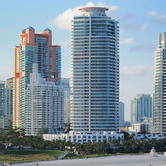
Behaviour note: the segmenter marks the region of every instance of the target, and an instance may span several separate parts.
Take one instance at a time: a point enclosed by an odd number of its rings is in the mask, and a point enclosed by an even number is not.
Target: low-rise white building
[[[163,134],[135,134],[134,137],[135,140],[142,140],[140,139],[151,140],[156,139],[157,140],[166,138],[166,136]]]
[[[117,139],[115,140],[120,140],[120,141],[124,140],[124,134],[115,132],[116,131],[109,131],[111,132],[106,131],[100,132],[78,132],[70,131],[69,133],[65,134],[43,134],[43,139],[51,141],[56,140],[62,140],[74,142],[82,144],[83,143],[87,143],[92,142],[90,143],[97,142],[103,142],[105,139],[108,143],[109,138],[113,139],[111,140]]]
[[[27,88],[26,91],[26,111],[25,109],[26,123],[25,130],[27,135],[36,135],[41,127],[46,128],[48,129],[48,133],[55,133],[60,130],[64,127],[64,92],[62,87],[58,86],[57,86],[52,82],[47,81],[43,78],[41,78],[41,76],[38,72],[38,68],[37,64],[33,64],[33,71],[31,75],[30,76],[30,83]]]
[[[152,133],[153,125],[152,127],[152,122],[143,122],[139,123],[133,123],[131,127],[129,127],[129,132],[132,133],[144,132],[148,133]]]

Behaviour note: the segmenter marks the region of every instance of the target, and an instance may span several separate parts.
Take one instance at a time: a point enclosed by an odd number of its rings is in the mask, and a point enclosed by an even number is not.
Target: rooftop
[[[30,26],[26,29],[29,29],[34,30],[34,28]]]
[[[88,11],[93,10],[101,10],[108,11],[110,9],[103,7],[80,7],[82,8],[77,9],[81,11],[84,10],[90,10]]]
[[[47,28],[42,31],[48,31],[53,32],[48,28]]]
[[[105,10],[106,11],[110,10],[109,9],[104,7],[82,7],[78,9],[78,10],[83,12],[85,16],[95,15],[96,16],[106,16]]]

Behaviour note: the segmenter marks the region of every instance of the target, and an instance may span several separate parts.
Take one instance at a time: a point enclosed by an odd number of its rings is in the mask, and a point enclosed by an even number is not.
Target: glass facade
[[[156,51],[155,60],[155,65],[154,82],[154,86],[153,103],[153,119],[154,133],[162,133],[166,134],[166,33],[160,33],[159,36],[158,47]]]
[[[4,122],[5,108],[5,81],[0,81],[0,128],[4,128]]]
[[[58,78],[61,78],[61,49],[57,47],[56,50],[56,70],[58,74]],[[61,81],[60,83],[60,79],[56,81],[56,85],[60,85]]]
[[[14,108],[13,106],[14,111],[13,118],[14,126],[21,127],[25,128],[25,98],[26,98],[25,94],[25,90],[27,86],[30,82],[30,74],[32,71],[32,64],[37,62],[38,66],[38,70],[41,75],[42,78],[46,78],[47,82],[48,81],[54,82],[56,85],[60,85],[61,69],[61,54],[60,50],[61,50],[60,46],[53,46],[52,43],[52,31],[48,29],[48,28],[43,31],[43,33],[35,33],[35,32],[34,28],[30,27],[28,27],[28,28],[22,31],[21,38],[21,44],[15,48],[15,68],[14,93],[13,91],[14,97]],[[55,66],[57,65],[57,60],[59,66]],[[58,48],[58,52],[56,51]],[[58,55],[58,60],[57,58]]]
[[[13,78],[10,78],[6,80],[5,96],[5,127],[7,127],[11,125],[12,125],[13,117]]]
[[[143,94],[137,94],[135,98],[133,98],[135,99],[131,101],[131,123],[142,122],[144,118],[152,118],[152,97],[148,94],[149,95]]]
[[[3,120],[5,113],[5,82],[4,81],[0,81],[0,120],[2,118]]]
[[[99,8],[88,7],[79,9],[84,13],[82,16],[75,16],[73,20],[72,31],[72,68],[71,91],[71,129],[75,131],[118,131],[119,123],[119,50],[119,43],[118,22],[114,20],[107,16],[105,12],[106,8]]]

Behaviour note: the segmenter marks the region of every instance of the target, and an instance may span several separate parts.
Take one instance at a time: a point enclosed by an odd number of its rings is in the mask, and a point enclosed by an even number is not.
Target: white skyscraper
[[[137,94],[135,98],[133,98],[135,99],[131,101],[131,122],[133,123],[138,122],[142,122],[144,118],[151,118],[152,116],[152,98],[149,94],[145,95],[147,94]]]
[[[106,15],[107,8],[99,7],[84,7],[79,9],[83,14],[79,16],[74,16],[72,28],[72,68],[71,91],[71,129],[74,131],[118,131],[119,125],[119,43],[118,22],[111,18]]]
[[[60,130],[64,127],[64,92],[62,87],[58,86],[57,86],[52,82],[47,81],[43,78],[41,78],[41,74],[38,73],[38,66],[37,64],[33,64],[33,72],[30,76],[30,83],[27,88],[26,91],[27,98],[26,99],[26,112],[25,116],[26,122],[26,127],[25,129],[27,134],[33,135],[38,133],[39,129],[43,128],[47,128],[49,133],[54,133]]]
[[[155,63],[154,82],[154,86],[153,103],[153,125],[154,133],[162,133],[166,134],[166,34],[165,32],[159,34],[158,48],[156,50],[155,59]]]

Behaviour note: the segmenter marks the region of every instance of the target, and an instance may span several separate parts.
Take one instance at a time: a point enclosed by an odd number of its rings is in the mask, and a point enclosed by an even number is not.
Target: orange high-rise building
[[[30,81],[30,74],[32,71],[32,66],[33,62],[38,64],[38,69],[41,74],[43,78],[45,78],[49,81],[51,81],[58,85],[60,84],[61,72],[61,50],[60,46],[55,45],[52,45],[52,31],[48,28],[43,31],[43,33],[35,33],[35,29],[31,27],[27,27],[29,28],[23,30],[21,36],[20,34],[21,39],[20,46],[16,46],[15,51],[15,68],[14,89],[14,101],[13,110],[14,108],[13,115],[13,125],[14,127],[18,127],[25,128],[25,98],[26,98],[25,94],[26,88]]]

